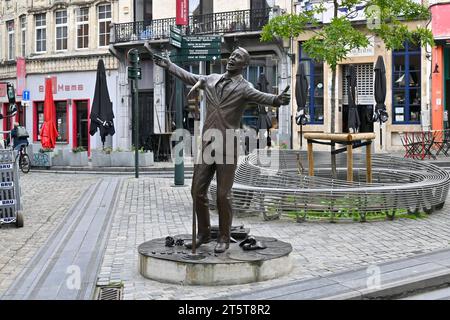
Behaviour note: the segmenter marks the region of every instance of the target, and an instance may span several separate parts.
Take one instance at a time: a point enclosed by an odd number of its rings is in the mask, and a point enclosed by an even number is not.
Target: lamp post
[[[128,52],[128,57],[132,65],[131,67],[128,67],[128,77],[132,82],[133,109],[133,123],[134,133],[135,155],[135,178],[139,178],[139,116],[138,99],[138,95],[137,80],[141,78],[141,73],[139,53],[138,49],[130,49]]]

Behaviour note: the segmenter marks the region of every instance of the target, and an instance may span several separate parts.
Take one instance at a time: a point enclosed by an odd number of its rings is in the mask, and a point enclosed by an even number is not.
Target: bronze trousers
[[[196,212],[198,229],[198,235],[209,236],[211,230],[210,221],[210,217],[207,194],[210,183],[216,172],[217,190],[217,206],[219,217],[219,233],[218,242],[229,242],[232,222],[232,211],[230,195],[236,168],[236,164],[209,164],[201,163],[195,165],[191,191],[192,196]]]

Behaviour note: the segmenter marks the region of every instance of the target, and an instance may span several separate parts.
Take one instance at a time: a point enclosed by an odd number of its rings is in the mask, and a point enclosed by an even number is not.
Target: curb
[[[355,290],[347,293],[329,296],[327,297],[321,298],[321,300],[388,300],[401,299],[410,296],[440,288],[444,286],[450,286],[450,270],[442,270],[425,275],[413,279],[406,279],[406,280],[388,284],[376,290]]]
[[[353,270],[335,273],[324,276],[303,280],[292,281],[288,283],[265,288],[246,293],[236,294],[222,297],[221,299],[232,300],[361,300],[400,299],[441,288],[450,286],[450,250],[447,248],[427,253],[415,255],[411,257],[384,263],[371,265]]]

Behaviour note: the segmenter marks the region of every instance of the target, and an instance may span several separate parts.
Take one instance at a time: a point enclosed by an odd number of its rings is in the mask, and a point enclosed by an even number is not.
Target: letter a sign
[[[176,25],[188,25],[189,21],[189,0],[176,0]]]

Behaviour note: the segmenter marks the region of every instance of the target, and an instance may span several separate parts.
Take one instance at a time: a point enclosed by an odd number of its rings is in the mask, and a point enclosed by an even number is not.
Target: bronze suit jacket
[[[221,100],[216,91],[216,84],[224,74],[199,75],[191,73],[172,63],[169,67],[168,71],[187,84],[192,85],[196,84],[202,77],[205,81],[204,85],[200,88],[204,90],[206,101],[206,113],[203,130],[204,141],[202,145],[203,149],[209,144],[209,139],[205,137],[209,129],[215,129],[222,134],[222,138],[223,146],[222,150],[223,154],[227,154],[226,143],[227,129],[239,129],[241,118],[247,104],[253,102],[262,105],[270,105],[279,106],[274,104],[276,95],[261,92],[254,88],[252,84],[240,76],[237,81],[233,81],[224,88]],[[234,160],[237,160],[237,152],[234,152]]]

